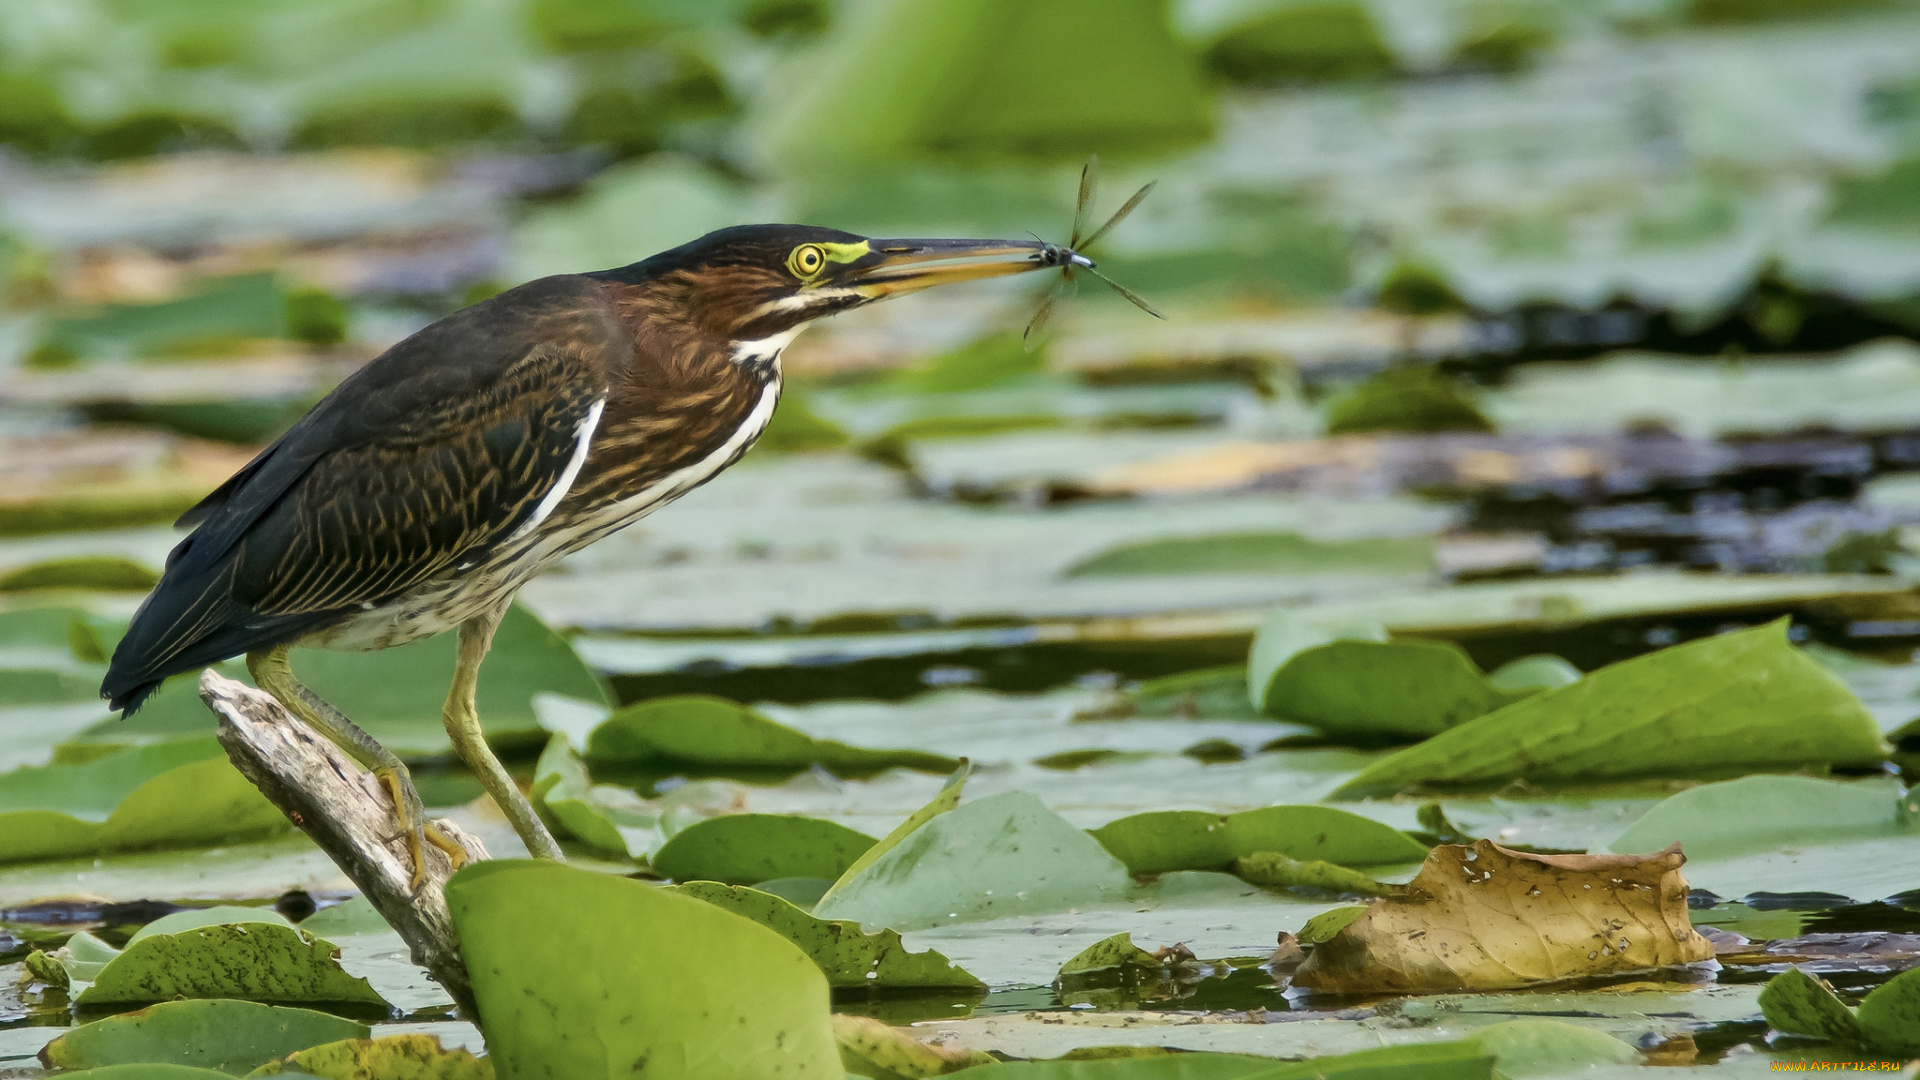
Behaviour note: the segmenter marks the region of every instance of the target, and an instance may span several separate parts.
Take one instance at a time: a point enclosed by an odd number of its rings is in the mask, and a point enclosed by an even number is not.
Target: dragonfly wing
[[[1096,270],[1088,271],[1111,287],[1131,303],[1154,317],[1164,319],[1164,315],[1143,298],[1124,286]]]
[[[1037,346],[1039,336],[1048,324],[1057,308],[1077,291],[1077,283],[1069,268],[1063,268],[1062,278],[1051,287],[1032,317],[1023,333],[1023,342],[1030,351]]]
[[[1090,223],[1091,209],[1096,197],[1098,184],[1098,157],[1091,155],[1083,167],[1079,188],[1071,237],[1067,247],[1071,250],[1078,249]]]
[[[1157,180],[1146,184],[1140,189],[1110,218],[1096,231],[1071,245],[1076,250],[1090,246],[1106,234],[1132,212],[1156,186]]]

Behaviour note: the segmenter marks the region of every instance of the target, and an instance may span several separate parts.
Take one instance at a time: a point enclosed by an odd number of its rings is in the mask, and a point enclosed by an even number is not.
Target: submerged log
[[[383,786],[331,742],[294,717],[269,695],[208,670],[200,678],[201,697],[219,718],[218,738],[238,770],[326,853],[409,945],[413,961],[427,969],[454,999],[465,1016],[475,1016],[470,979],[460,953],[442,890],[454,870],[447,855],[432,845],[425,845],[425,879],[418,890],[411,888],[412,862],[406,840],[395,828],[393,803]],[[484,845],[450,821],[439,818],[433,823],[467,853],[468,862],[488,859]]]

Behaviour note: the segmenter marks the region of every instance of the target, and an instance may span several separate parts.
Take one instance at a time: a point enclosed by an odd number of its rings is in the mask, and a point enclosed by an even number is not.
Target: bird
[[[521,586],[542,569],[684,496],[739,460],[765,430],[782,392],[781,353],[800,331],[826,316],[929,287],[1057,267],[1085,257],[1039,240],[876,239],[814,225],[742,225],[719,230],[622,268],[536,279],[433,322],[365,364],[176,523],[193,529],[173,550],[112,656],[100,691],[112,708],[130,716],[167,678],[244,654],[254,684],[372,773],[393,801],[397,835],[406,838],[416,891],[424,879],[428,843],[460,865],[461,849],[429,824],[405,763],[297,679],[289,660],[290,647],[381,650],[451,631],[457,634],[457,663],[442,718],[455,754],[472,770],[534,856],[561,860],[562,850],[483,739],[474,699],[479,672],[501,618]]]

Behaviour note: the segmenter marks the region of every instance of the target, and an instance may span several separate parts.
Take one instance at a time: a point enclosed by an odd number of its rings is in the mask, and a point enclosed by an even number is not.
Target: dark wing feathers
[[[181,519],[200,527],[171,552],[162,580],[142,605],[114,655],[102,692],[118,708],[133,708],[165,677],[318,630],[365,604],[382,604],[490,549],[530,517],[572,460],[582,423],[629,357],[630,339],[599,286],[582,278],[562,277],[533,282],[429,326],[356,372],[289,431]]]

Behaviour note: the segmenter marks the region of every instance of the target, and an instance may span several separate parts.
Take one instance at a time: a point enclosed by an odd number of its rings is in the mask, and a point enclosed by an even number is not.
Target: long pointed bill
[[[869,242],[869,255],[856,261],[841,283],[872,299],[917,291],[939,285],[1023,273],[1057,266],[1062,249],[1037,241],[921,239],[877,239]]]

